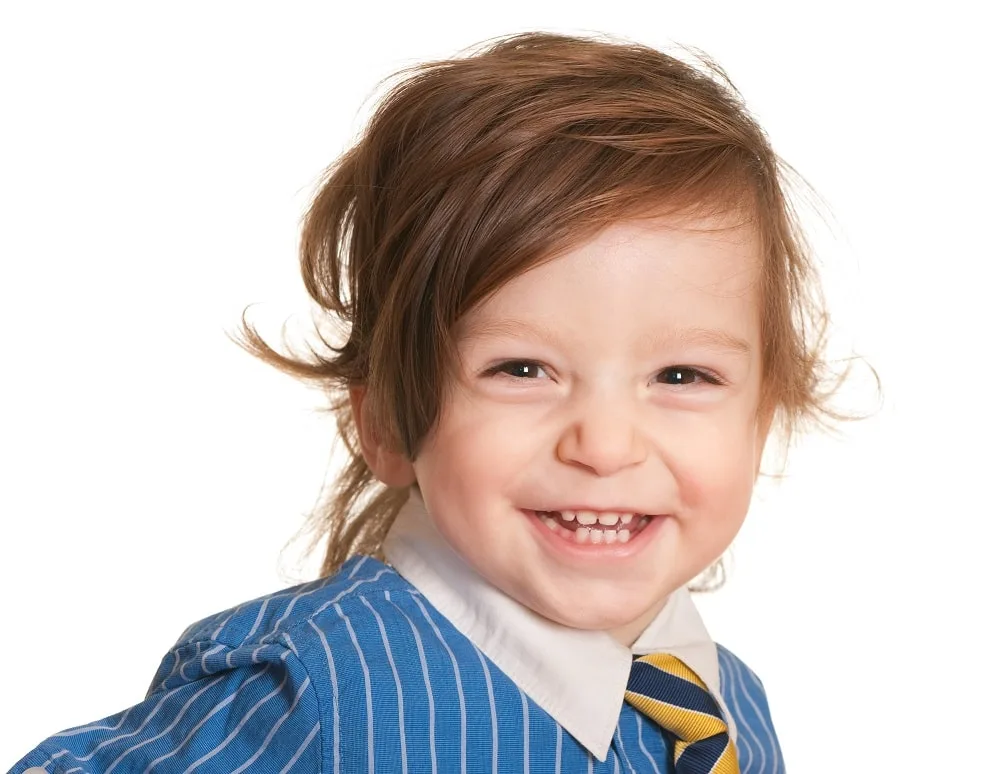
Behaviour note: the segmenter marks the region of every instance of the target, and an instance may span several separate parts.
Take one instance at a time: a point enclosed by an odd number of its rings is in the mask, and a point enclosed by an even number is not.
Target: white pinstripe
[[[182,679],[186,681],[190,681],[185,672],[186,667],[197,660],[201,653],[203,642],[198,640],[195,644],[195,652],[193,656],[189,657],[183,662],[179,671],[179,674]]]
[[[173,675],[174,675],[180,664],[180,648],[174,649],[174,662],[169,673],[159,684],[156,690],[161,690],[165,688],[166,684]]]
[[[318,614],[331,607],[336,606],[343,597],[352,592],[365,583],[373,583],[387,573],[393,572],[390,568],[386,567],[371,577],[359,580],[333,598],[322,605],[313,613],[311,617],[315,618]],[[352,572],[350,578],[356,573]],[[355,572],[359,569],[356,566]]]
[[[369,774],[375,774],[374,765],[374,722],[370,673],[363,653],[350,620],[343,612],[339,604],[335,604],[334,609],[344,622],[351,640],[357,652],[362,669],[365,685],[367,717],[368,765]]]
[[[251,655],[251,663],[260,663],[259,655],[261,651],[266,649],[268,646],[268,644],[261,644],[252,650]]]
[[[206,660],[209,656],[213,655],[226,647],[226,646],[219,644],[205,652],[201,657],[201,668],[204,673],[208,673],[207,663]]]
[[[639,713],[636,712],[637,733],[638,741],[640,748],[650,762],[654,772],[659,774],[659,768],[655,760],[646,746],[643,740],[642,735],[643,723]]]
[[[473,646],[483,668],[490,705],[492,740],[492,770],[493,774],[497,774],[498,770],[498,722],[492,680],[486,660],[478,647]]]
[[[328,578],[322,578],[306,584],[300,588],[296,594],[292,598],[281,617],[277,620],[270,631],[263,639],[272,637],[278,630],[281,624],[288,618],[298,601],[303,598],[312,594],[318,588],[328,583]],[[271,599],[283,598],[280,595]],[[286,594],[284,598],[290,596]]]
[[[259,708],[282,691],[288,678],[287,672],[277,687],[263,697],[242,717],[240,721],[230,734],[226,737],[217,746],[197,760],[185,769],[183,774],[188,774],[203,763],[216,755],[223,749],[238,735],[240,731],[249,721]]]
[[[276,722],[261,744],[256,753],[237,769],[232,772],[232,774],[240,774],[248,768],[265,750],[281,726],[292,714],[310,683],[310,678],[306,677],[296,694],[291,704],[284,714]]]
[[[774,764],[773,772],[778,772],[778,748],[776,740],[771,733],[769,726],[759,706],[753,698],[744,681],[741,670],[736,670],[737,679],[745,697],[749,702],[755,714],[768,735],[772,752],[771,758]],[[761,747],[763,760],[768,758],[763,741],[759,739],[756,734],[751,731],[750,733]]]
[[[223,619],[216,629],[212,633],[208,639],[215,640],[218,638],[225,626],[231,619],[242,611],[249,603],[244,603],[233,609],[231,613]],[[185,639],[190,636],[190,630],[194,627],[191,627],[182,634],[181,640]]]
[[[287,773],[307,748],[320,729],[320,722],[317,722],[298,749],[286,765],[282,769],[278,774],[287,774]]]
[[[54,763],[55,760],[66,755],[72,755],[67,749],[63,749],[58,752],[50,756],[46,762],[42,766],[42,768],[47,768]]]
[[[744,746],[748,754],[747,760],[740,760],[741,770],[752,771],[755,757],[754,752],[750,745],[750,740],[746,738],[750,736],[760,749],[761,756],[766,758],[766,751],[760,741],[755,735],[751,733],[745,716],[739,706],[739,702],[734,702],[733,710],[747,730],[739,734],[738,742],[745,742]],[[724,673],[727,684],[733,684],[732,663],[726,658],[722,658],[720,653],[719,663],[720,667],[720,674]]]
[[[627,764],[631,774],[636,774],[636,771],[628,757],[621,734],[620,726],[616,726],[615,734],[618,739],[619,746]]]
[[[81,757],[73,756],[75,760],[82,762],[90,761],[98,751],[107,746],[135,736],[141,733],[144,728],[149,724],[160,709],[173,695],[178,688],[163,695],[152,710],[135,730],[106,740],[95,746],[88,755]],[[68,751],[63,751],[67,754],[73,755]]]
[[[336,669],[329,644],[323,631],[310,619],[309,624],[319,636],[327,659],[327,663],[331,678],[333,710],[333,742],[334,774],[340,774],[340,748],[339,686]]]
[[[136,745],[122,752],[112,763],[107,766],[105,774],[110,774],[124,758],[132,752],[165,736],[179,723],[183,716],[189,708],[199,697],[213,686],[223,680],[223,676],[218,676],[203,687],[188,699],[178,712],[173,722],[159,734]]]
[[[361,556],[357,564],[348,576],[348,580],[351,580],[362,568],[368,564],[369,560],[368,556]]]
[[[75,736],[92,731],[103,730],[116,730],[120,729],[129,715],[135,707],[131,707],[125,711],[118,723],[112,726],[108,726],[97,724],[93,724],[69,730],[52,735],[52,738],[62,738]]]
[[[416,626],[407,613],[390,598],[390,592],[386,591],[385,598],[399,613],[408,623],[412,631],[416,644],[428,700],[429,750],[431,761],[431,774],[437,774],[437,766],[435,732],[435,706],[429,671],[422,639]]]
[[[243,639],[244,642],[248,641],[254,634],[262,622],[267,607],[270,601],[270,598],[263,600],[255,621],[251,629]]]
[[[522,706],[523,753],[523,767],[525,774],[530,771],[530,742],[529,729],[530,725],[529,710],[526,694],[518,687]]]
[[[417,594],[412,594],[413,599],[432,628],[441,643],[447,652],[452,662],[459,702],[460,716],[460,766],[461,774],[466,774],[467,725],[465,699],[459,666],[453,651],[445,640],[439,629],[428,613]]]
[[[203,631],[220,621],[222,622],[216,631],[220,631],[225,622],[231,618],[232,612],[224,610],[212,615],[206,618],[195,622],[187,627],[181,635],[178,641],[204,639],[206,638],[201,634],[196,634],[200,629]],[[248,602],[239,607],[245,607]],[[213,635],[207,639],[214,639]]]
[[[142,774],[148,774],[160,762],[176,755],[199,730],[217,713],[233,702],[242,689],[269,673],[270,667],[262,670],[244,682],[231,694],[215,705],[211,711],[196,725],[190,731],[173,750],[150,762]]]
[[[394,679],[397,698],[400,747],[400,758],[403,774],[407,774],[408,770],[407,759],[407,751],[403,695],[402,687],[382,618],[372,606],[365,597],[360,597],[360,601],[370,610],[375,619]]]

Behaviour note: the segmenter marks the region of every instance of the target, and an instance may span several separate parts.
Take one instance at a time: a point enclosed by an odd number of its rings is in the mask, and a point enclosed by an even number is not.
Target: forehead
[[[618,222],[509,281],[468,315],[460,327],[460,335],[495,334],[519,321],[549,327],[567,328],[589,338],[599,336],[591,322],[596,319],[610,323],[607,333],[647,335],[650,328],[658,333],[675,329],[715,330],[754,340],[756,336],[759,303],[757,291],[761,260],[758,232],[746,218],[727,215],[697,218],[670,216]]]

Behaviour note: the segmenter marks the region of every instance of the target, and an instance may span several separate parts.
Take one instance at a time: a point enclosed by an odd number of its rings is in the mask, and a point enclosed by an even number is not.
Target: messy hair
[[[303,221],[299,262],[305,286],[318,306],[317,330],[322,347],[308,346],[308,354],[283,354],[270,347],[244,315],[236,343],[272,365],[323,389],[350,459],[314,515],[318,538],[327,542],[321,573],[332,574],[353,553],[380,554],[382,541],[409,492],[377,482],[362,455],[347,393],[349,387],[364,385],[366,418],[379,439],[414,460],[438,416],[447,381],[455,366],[454,329],[459,319],[511,279],[590,238],[615,222],[664,212],[737,211],[751,219],[760,240],[762,260],[760,282],[763,377],[760,407],[786,442],[803,424],[832,417],[822,359],[827,314],[815,281],[813,265],[788,195],[790,169],[780,160],[723,70],[703,55],[676,57],[632,41],[528,32],[491,40],[452,58],[420,64],[400,71],[357,141],[328,170]],[[337,324],[337,341],[319,331],[323,321]]]

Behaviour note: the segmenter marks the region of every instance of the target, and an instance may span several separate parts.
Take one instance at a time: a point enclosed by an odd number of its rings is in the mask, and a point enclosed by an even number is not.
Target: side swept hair
[[[452,58],[400,70],[357,142],[330,167],[304,219],[300,252],[302,277],[324,318],[340,327],[340,341],[331,342],[318,333],[325,351],[286,355],[271,348],[244,315],[236,343],[273,366],[324,389],[350,459],[313,518],[318,537],[328,540],[321,573],[330,575],[355,552],[379,555],[384,536],[409,493],[378,483],[362,457],[346,391],[353,385],[366,385],[366,406],[377,434],[413,459],[436,420],[449,374],[456,363],[451,331],[461,317],[512,278],[578,244],[617,221],[673,211],[738,209],[753,221],[761,241],[763,261],[760,281],[764,378],[761,407],[786,442],[808,421],[840,418],[828,405],[823,353],[827,317],[807,248],[786,193],[792,171],[779,159],[723,70],[702,54],[685,61],[636,42],[528,32],[491,40]]]

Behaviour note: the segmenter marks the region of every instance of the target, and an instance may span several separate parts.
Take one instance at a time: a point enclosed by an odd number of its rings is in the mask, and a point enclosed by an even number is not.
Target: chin
[[[590,631],[602,631],[617,630],[631,626],[648,615],[653,607],[658,611],[662,605],[651,601],[648,606],[622,606],[620,599],[613,599],[604,604],[595,604],[591,601],[586,605],[561,605],[556,608],[534,609],[538,614],[555,622],[571,628]]]

